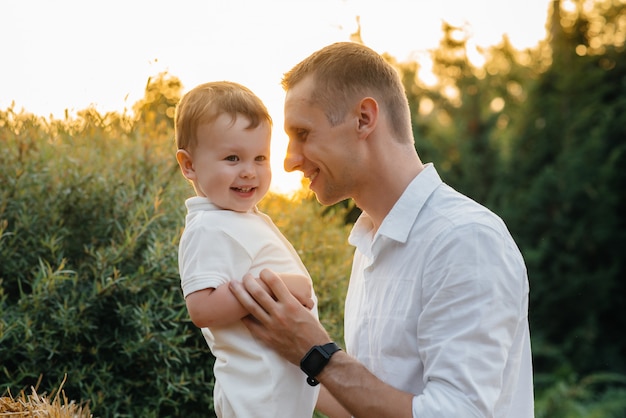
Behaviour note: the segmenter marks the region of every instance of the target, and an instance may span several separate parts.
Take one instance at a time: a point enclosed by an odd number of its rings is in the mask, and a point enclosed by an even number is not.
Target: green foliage
[[[580,55],[581,34],[560,25],[565,19],[557,13],[553,25],[551,42],[552,64],[540,77],[530,91],[526,111],[519,121],[516,138],[512,145],[515,158],[504,173],[501,187],[497,192],[502,214],[506,217],[526,258],[531,281],[531,324],[535,338],[549,345],[560,347],[566,362],[580,374],[608,371],[626,373],[626,341],[621,330],[626,329],[626,316],[619,314],[626,301],[625,265],[623,247],[626,237],[626,226],[624,221],[626,180],[623,168],[626,162],[626,61],[623,49],[605,45],[601,55]],[[537,371],[550,373],[565,366],[535,350]],[[572,27],[584,27],[582,15]]]
[[[133,107],[135,118],[135,129],[142,136],[150,137],[153,140],[166,140],[170,138],[174,125],[175,108],[181,96],[183,87],[179,79],[175,77],[170,76],[165,72],[157,75],[154,79],[150,78],[147,83],[145,90],[144,98],[137,102]]]
[[[417,150],[424,161],[434,162],[444,179],[458,190],[483,203],[488,203],[492,189],[496,186],[499,166],[510,156],[510,145],[513,134],[509,128],[522,114],[528,86],[536,77],[540,64],[535,60],[538,54],[531,51],[520,52],[515,50],[505,36],[500,45],[481,51],[486,61],[483,67],[475,67],[470,60],[468,50],[469,35],[462,29],[444,23],[442,40],[439,48],[432,52],[433,71],[438,77],[438,83],[431,88],[419,83],[410,84],[413,76],[406,81],[409,100],[414,110],[414,127]],[[521,64],[532,59],[535,66],[531,67]]]
[[[567,418],[621,418],[626,417],[626,377],[622,375],[603,373],[590,375],[577,381],[573,376],[552,382],[552,385],[542,392],[540,397],[536,399],[536,418],[550,418],[554,417]]]
[[[207,411],[211,401],[211,358],[195,327],[190,323],[180,291],[177,267],[177,244],[184,216],[181,202],[188,188],[175,171],[170,144],[152,143],[106,122],[92,111],[85,112],[77,121],[46,122],[27,114],[16,114],[11,109],[0,114],[3,143],[0,166],[0,178],[4,186],[0,192],[0,223],[2,230],[0,241],[0,373],[5,388],[15,393],[39,382],[44,390],[58,386],[67,373],[65,390],[70,398],[88,400],[95,416],[177,416]]]

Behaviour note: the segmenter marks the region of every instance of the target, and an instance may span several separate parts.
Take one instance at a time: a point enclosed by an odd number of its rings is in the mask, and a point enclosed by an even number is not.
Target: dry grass
[[[5,418],[30,418],[34,417],[49,418],[93,418],[88,405],[80,405],[68,400],[62,388],[65,378],[55,395],[54,391],[50,396],[42,395],[38,395],[35,388],[31,387],[31,394],[27,395],[23,390],[18,397],[14,398],[9,391],[7,396],[0,397],[0,417]]]

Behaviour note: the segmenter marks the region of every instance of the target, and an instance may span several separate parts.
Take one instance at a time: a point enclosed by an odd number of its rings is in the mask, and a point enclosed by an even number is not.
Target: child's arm
[[[194,292],[188,295],[185,300],[188,312],[193,323],[199,328],[208,327],[219,327],[228,325],[240,319],[248,314],[247,310],[243,307],[230,291],[227,285],[222,285],[215,288],[209,288]]]
[[[304,306],[309,309],[313,309],[314,303],[312,296],[312,289],[311,280],[306,276],[299,274],[281,273],[283,274],[278,274],[289,290],[292,295]],[[264,274],[265,270],[262,270],[260,275]],[[264,285],[265,286],[264,282],[258,281]]]
[[[215,288],[209,288],[194,292],[188,295],[185,300],[190,317],[193,323],[198,327],[219,327],[229,325],[245,316],[249,313],[239,302],[230,291],[228,285],[222,285]],[[304,275],[290,274],[278,274],[292,294],[307,308],[313,309],[312,293],[310,279]],[[262,270],[261,274],[265,274]]]

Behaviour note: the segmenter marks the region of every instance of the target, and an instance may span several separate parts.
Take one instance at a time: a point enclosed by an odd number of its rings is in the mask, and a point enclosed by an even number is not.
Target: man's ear
[[[361,137],[367,137],[375,128],[377,124],[379,113],[379,109],[377,101],[371,97],[364,97],[359,103],[359,107],[358,130]]]
[[[192,158],[189,152],[183,149],[179,149],[176,153],[176,158],[179,166],[184,177],[190,180],[195,180],[196,176]]]

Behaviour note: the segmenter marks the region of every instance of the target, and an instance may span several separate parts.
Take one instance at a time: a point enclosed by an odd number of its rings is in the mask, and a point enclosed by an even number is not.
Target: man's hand
[[[302,305],[310,310],[314,308],[314,302],[312,298],[312,288],[311,281],[308,276],[297,274],[282,273],[278,275],[285,284],[291,293]]]
[[[302,303],[294,297],[278,275],[266,268],[261,272],[258,280],[249,275],[245,276],[241,282],[233,280],[229,284],[231,291],[243,306],[249,311],[251,316],[241,319],[255,337],[263,342],[291,362],[297,365],[312,346],[324,344],[331,341],[328,335],[320,323]]]

